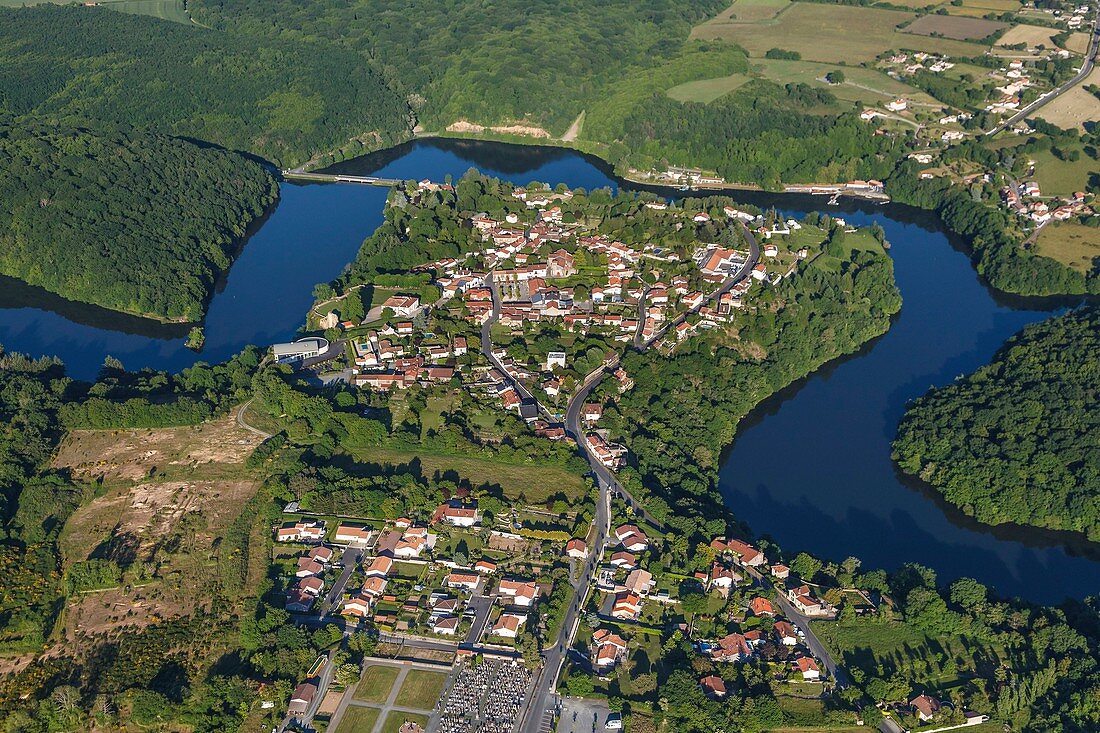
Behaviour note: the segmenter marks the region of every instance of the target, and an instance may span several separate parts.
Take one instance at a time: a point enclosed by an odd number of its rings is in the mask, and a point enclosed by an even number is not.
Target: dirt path
[[[582,129],[586,113],[583,109],[578,116],[563,135],[561,139],[567,142],[571,142],[577,139]]]

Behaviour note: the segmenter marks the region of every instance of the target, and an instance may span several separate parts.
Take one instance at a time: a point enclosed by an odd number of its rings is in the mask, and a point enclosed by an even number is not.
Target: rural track
[[[265,440],[272,438],[273,434],[268,433],[257,428],[247,423],[244,417],[245,412],[255,399],[251,398],[240,406],[236,412],[236,420],[239,426],[261,437]]]

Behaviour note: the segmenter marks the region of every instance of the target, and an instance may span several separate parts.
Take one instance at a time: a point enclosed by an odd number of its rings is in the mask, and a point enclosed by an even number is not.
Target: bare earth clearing
[[[71,641],[123,627],[139,628],[172,617],[189,615],[208,606],[217,573],[217,549],[227,530],[259,487],[247,474],[242,463],[261,440],[226,417],[200,426],[149,430],[109,430],[75,431],[64,442],[53,465],[71,469],[75,477],[102,481],[106,491],[76,511],[66,524],[60,542],[65,566],[94,557],[112,560],[126,571],[122,587],[86,593],[68,602],[65,612],[65,639]]]

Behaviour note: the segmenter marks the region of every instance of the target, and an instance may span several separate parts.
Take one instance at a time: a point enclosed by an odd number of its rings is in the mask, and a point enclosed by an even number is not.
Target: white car
[[[605,729],[610,730],[619,730],[623,727],[621,714],[617,712],[611,712],[609,715],[605,723]]]

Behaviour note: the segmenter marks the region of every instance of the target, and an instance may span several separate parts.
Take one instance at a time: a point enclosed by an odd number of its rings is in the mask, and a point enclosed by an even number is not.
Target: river
[[[886,231],[904,304],[890,331],[857,354],[834,363],[771,399],[747,418],[723,461],[720,489],[731,507],[755,532],[771,536],[784,546],[839,560],[855,554],[869,567],[894,568],[909,560],[934,568],[943,582],[962,576],[975,577],[1001,593],[1044,603],[1095,593],[1100,587],[1100,548],[1076,538],[1024,528],[987,528],[942,505],[928,490],[897,475],[889,458],[889,444],[906,402],[987,362],[1005,339],[1027,324],[1048,317],[1064,303],[999,298],[981,283],[963,252],[948,239],[931,216],[905,207],[849,201],[828,209],[859,225],[878,221]],[[213,298],[205,325],[206,345],[200,355],[184,347],[184,331],[74,303],[6,279],[0,281],[0,342],[7,350],[62,357],[73,376],[91,379],[109,354],[131,369],[146,367],[179,370],[197,361],[220,361],[250,343],[264,345],[294,337],[312,300],[312,287],[337,275],[380,221],[386,189],[352,184],[283,184],[280,201],[252,235]],[[451,140],[420,140],[332,167],[330,171],[398,178],[458,178],[471,167],[522,184],[535,180],[587,188],[620,185],[601,162],[567,149]],[[762,206],[774,205],[793,215],[825,208],[825,198],[737,192],[735,198]]]

